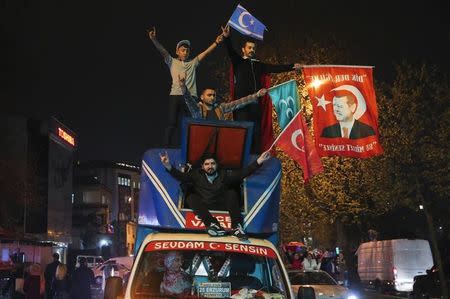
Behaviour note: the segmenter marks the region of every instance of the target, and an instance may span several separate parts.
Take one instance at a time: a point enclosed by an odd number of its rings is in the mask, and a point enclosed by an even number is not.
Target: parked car
[[[288,274],[294,294],[298,294],[298,299],[307,299],[311,298],[322,299],[334,298],[351,299],[357,299],[357,296],[347,288],[338,284],[327,272],[320,270],[309,271],[299,270],[289,270]]]
[[[121,264],[123,265],[129,269],[131,269],[133,264],[134,258],[133,256],[120,256],[116,257],[113,257],[105,261],[104,264],[110,264],[108,263],[117,264]]]
[[[104,263],[102,264],[97,266],[92,269],[94,273],[94,278],[95,276],[96,280],[100,279],[101,282],[105,268],[106,267],[110,266],[111,271],[115,271],[109,276],[115,276],[123,278],[131,269],[122,264],[112,263]]]
[[[413,290],[411,294],[410,293],[410,298],[418,299],[427,298],[441,298],[441,284],[439,276],[439,271],[437,267],[433,267],[425,272],[428,274],[424,275],[415,276],[414,279]],[[450,273],[445,273],[446,282],[447,284],[447,288],[450,288]]]
[[[80,262],[80,258],[86,258],[88,268],[93,268],[103,263],[104,261],[103,257],[102,256],[86,255],[78,255],[76,259],[76,267],[78,268],[80,265],[79,260]]]

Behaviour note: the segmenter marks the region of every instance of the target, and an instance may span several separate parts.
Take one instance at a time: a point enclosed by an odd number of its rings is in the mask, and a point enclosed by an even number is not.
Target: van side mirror
[[[122,289],[122,280],[120,277],[116,277],[112,276],[112,277],[107,278],[104,293],[104,299],[118,299],[119,296],[122,297],[123,290]]]
[[[311,287],[301,287],[298,289],[297,298],[298,299],[314,299],[316,298],[314,289]]]

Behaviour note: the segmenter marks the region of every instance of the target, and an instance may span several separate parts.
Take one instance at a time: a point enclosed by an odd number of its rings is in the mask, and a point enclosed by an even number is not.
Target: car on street
[[[321,299],[357,299],[357,296],[347,288],[341,285],[327,273],[321,270],[306,271],[302,270],[291,270],[287,272],[291,283],[294,294],[299,294],[298,299],[305,299],[312,298]]]
[[[104,263],[102,264],[97,266],[92,269],[93,270],[95,279],[97,284],[102,284],[103,276],[105,270],[106,269],[104,268],[109,266],[111,273],[106,277],[113,276],[119,277],[123,279],[131,270],[129,268],[122,264],[116,263]]]
[[[410,294],[410,298],[414,298],[414,299],[418,298],[422,299],[423,298],[441,298],[441,294],[442,292],[441,287],[441,283],[439,275],[439,269],[434,266],[432,268],[426,271],[427,275],[419,275],[414,277],[413,291]],[[446,283],[448,289],[450,286],[450,273],[445,272]]]

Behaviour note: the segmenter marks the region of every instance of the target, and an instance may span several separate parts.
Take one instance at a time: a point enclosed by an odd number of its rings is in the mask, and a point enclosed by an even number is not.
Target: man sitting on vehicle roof
[[[160,154],[161,162],[173,177],[183,182],[192,183],[192,193],[188,195],[187,200],[189,205],[203,222],[210,236],[222,236],[226,233],[216,218],[211,215],[209,209],[220,210],[225,210],[229,212],[232,226],[232,234],[240,239],[248,239],[243,229],[239,201],[239,196],[233,187],[259,168],[261,164],[270,158],[270,152],[266,151],[259,156],[255,161],[246,167],[229,173],[221,169],[218,165],[217,159],[213,154],[209,153],[204,154],[200,160],[201,169],[196,169],[186,173],[180,171],[171,165],[167,152]]]

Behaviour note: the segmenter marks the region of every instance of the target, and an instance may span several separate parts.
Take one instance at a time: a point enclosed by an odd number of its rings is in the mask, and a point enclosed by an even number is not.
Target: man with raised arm
[[[216,37],[215,41],[205,50],[199,54],[194,59],[189,60],[190,49],[191,45],[189,40],[182,40],[177,43],[176,48],[176,57],[172,57],[166,49],[157,41],[156,29],[154,26],[153,29],[148,31],[149,38],[163,57],[166,64],[169,67],[172,79],[172,84],[169,98],[168,121],[164,136],[164,145],[172,147],[172,146],[176,145],[173,135],[179,124],[179,120],[184,116],[188,116],[189,112],[184,102],[183,94],[177,81],[179,75],[185,76],[187,88],[192,95],[197,96],[196,81],[196,69],[201,61],[217,47],[222,42],[223,38],[222,34]]]
[[[287,72],[301,69],[301,65],[297,63],[284,65],[275,65],[262,62],[255,58],[256,52],[256,43],[252,40],[246,40],[242,47],[240,54],[235,51],[230,40],[230,29],[228,24],[226,27],[222,27],[225,45],[233,67],[233,81],[229,84],[233,86],[234,98],[239,98],[256,92],[263,87],[262,80],[265,74]],[[254,126],[252,148],[252,153],[260,153],[264,148],[261,139],[262,115],[263,111],[261,101],[257,101],[241,109],[233,111],[234,120],[239,121],[250,121],[254,122]],[[271,115],[271,111],[267,112]]]
[[[186,200],[195,213],[202,221],[207,228],[207,233],[211,236],[222,236],[226,233],[216,218],[212,216],[209,210],[225,210],[229,212],[231,220],[232,234],[242,240],[246,240],[247,236],[242,225],[242,221],[239,197],[234,187],[238,183],[251,174],[270,158],[270,152],[263,153],[251,164],[239,170],[228,172],[220,168],[218,164],[217,159],[213,154],[208,153],[204,154],[200,160],[201,168],[186,173],[180,171],[171,165],[167,152],[159,154],[162,163],[168,172],[175,178],[180,181],[192,184],[192,193],[188,195]]]
[[[263,88],[259,90],[255,93],[230,102],[218,102],[217,95],[215,89],[211,87],[205,88],[201,93],[199,98],[191,95],[185,84],[185,78],[179,77],[179,81],[184,97],[187,106],[191,114],[191,117],[195,119],[222,120],[232,120],[232,112],[238,109],[241,109],[247,105],[255,102],[267,93],[267,90]]]

